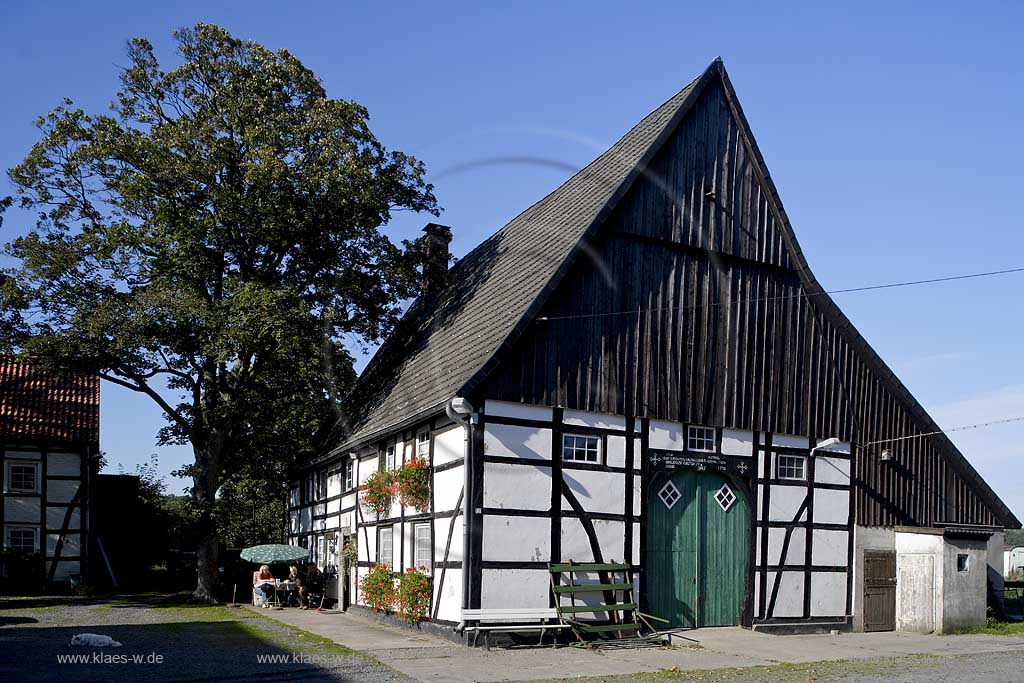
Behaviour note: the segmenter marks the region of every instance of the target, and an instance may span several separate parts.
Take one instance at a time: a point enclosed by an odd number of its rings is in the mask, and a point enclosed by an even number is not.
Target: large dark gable
[[[376,354],[347,402],[353,425],[334,452],[355,448],[440,411],[451,396],[474,397],[478,391],[511,400],[799,434],[836,435],[857,443],[938,431],[938,427],[821,288],[808,267],[721,62],[716,59],[701,76],[643,120],[603,155],[467,255],[451,272],[451,284],[435,301],[416,301],[391,340]],[[859,466],[858,523],[866,524],[996,523],[1016,527],[1020,523],[947,438],[940,434],[908,443],[904,470],[880,464],[876,453],[864,453]],[[685,296],[705,301],[755,299],[784,303],[753,306],[726,331],[714,306],[698,305],[688,321],[658,307]],[[580,336],[599,341],[567,350],[564,326],[545,325],[537,318],[590,310],[600,317],[572,322]],[[610,295],[588,253],[637,279]],[[708,158],[707,184],[680,182],[688,154]],[[761,347],[732,345],[729,336],[762,334]],[[645,309],[631,321],[637,332],[631,336],[615,311]],[[607,250],[608,242],[627,236],[630,249]],[[564,289],[550,296],[567,279],[577,298],[570,300]],[[636,350],[646,345],[653,350],[643,358]],[[771,381],[747,382],[751,377],[773,377]],[[666,247],[681,252],[668,258]],[[736,358],[715,357],[716,350]]]

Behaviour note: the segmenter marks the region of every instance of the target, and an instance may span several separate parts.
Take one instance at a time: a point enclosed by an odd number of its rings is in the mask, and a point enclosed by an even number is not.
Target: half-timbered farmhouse
[[[66,582],[86,572],[89,547],[88,513],[90,498],[89,486],[99,452],[99,380],[98,376],[51,372],[0,356],[0,452],[3,505],[0,509],[0,526],[3,530],[3,548],[40,556],[40,572],[48,582]]]
[[[425,290],[369,364],[346,403],[348,423],[335,447],[298,470],[291,494],[289,538],[311,548],[318,563],[336,566],[342,544],[355,537],[360,560],[348,588],[372,565],[426,566],[433,581],[432,619],[457,625],[465,608],[551,607],[549,562],[624,562],[635,568],[639,609],[680,626],[730,625],[939,631],[984,619],[988,568],[1001,567],[1002,529],[1021,525],[824,291],[810,270],[722,63],[720,59],[635,126],[606,152],[475,248],[446,273],[448,228],[432,224],[425,228],[433,261],[425,266]],[[358,502],[359,485],[378,467],[395,467],[416,454],[429,460],[432,484],[427,511],[396,506],[379,518]]]

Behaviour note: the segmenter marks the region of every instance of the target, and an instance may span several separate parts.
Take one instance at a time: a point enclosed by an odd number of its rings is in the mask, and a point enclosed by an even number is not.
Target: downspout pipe
[[[468,608],[470,574],[469,569],[470,545],[471,541],[470,524],[470,502],[472,498],[470,494],[471,482],[470,451],[472,443],[471,436],[471,425],[476,423],[473,406],[466,399],[459,397],[453,397],[446,405],[446,414],[452,421],[463,424],[464,434],[464,460],[463,464],[464,474],[463,505],[462,511],[463,517],[462,587],[462,611]],[[465,620],[461,619],[455,631],[461,633],[465,626]]]

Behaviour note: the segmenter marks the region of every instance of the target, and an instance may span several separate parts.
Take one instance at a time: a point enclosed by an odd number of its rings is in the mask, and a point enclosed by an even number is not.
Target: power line
[[[551,321],[572,319],[605,317],[677,310],[683,311],[707,307],[715,307],[746,303],[763,302],[804,297],[869,291],[972,279],[1024,272],[1024,267],[925,279],[822,291],[817,293],[805,293],[802,289],[792,294],[732,301],[712,302],[690,305],[627,310],[600,313],[537,317],[536,321]]]
[[[961,426],[948,429],[907,436],[898,437],[867,442],[859,445],[858,447],[863,448],[868,446],[902,441],[938,435],[1004,424],[1024,421],[1024,416],[1015,417],[968,425]]]

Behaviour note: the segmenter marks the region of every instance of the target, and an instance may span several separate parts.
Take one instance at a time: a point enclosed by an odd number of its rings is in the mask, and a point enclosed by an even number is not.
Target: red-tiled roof
[[[0,440],[57,443],[99,443],[99,376],[70,373],[56,373],[6,358],[0,357]]]

